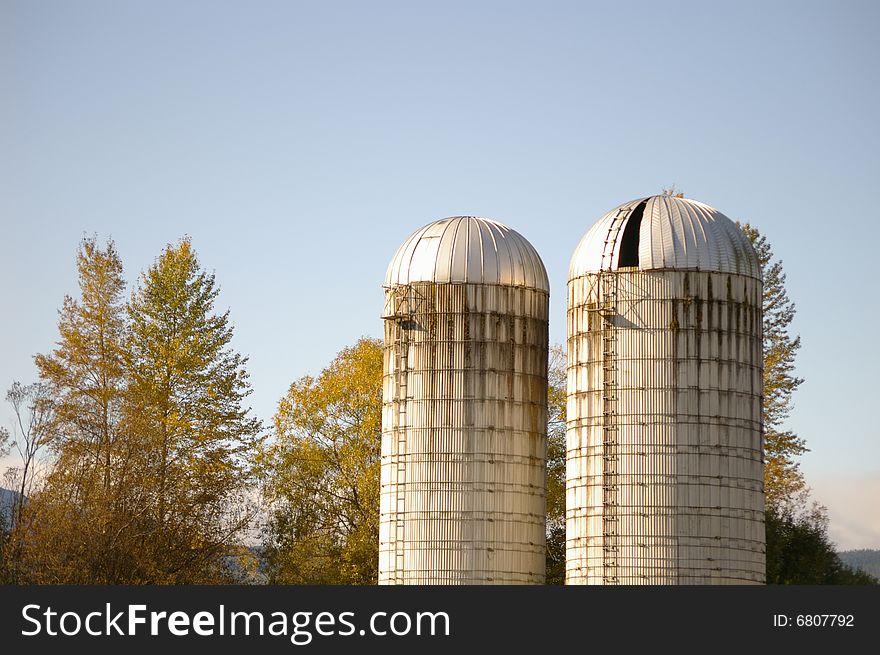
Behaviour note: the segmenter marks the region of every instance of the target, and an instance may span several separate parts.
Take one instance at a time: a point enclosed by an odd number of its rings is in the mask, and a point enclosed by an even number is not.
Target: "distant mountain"
[[[0,488],[0,519],[5,526],[9,526],[11,522],[12,509],[19,495],[18,492],[3,488]]]
[[[858,549],[839,552],[838,555],[842,562],[852,568],[863,571],[880,579],[880,549]]]

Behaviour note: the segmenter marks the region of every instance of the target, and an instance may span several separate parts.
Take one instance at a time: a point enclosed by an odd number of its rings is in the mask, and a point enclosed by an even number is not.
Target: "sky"
[[[218,310],[230,309],[236,349],[249,357],[253,412],[267,424],[291,381],[319,371],[359,336],[381,337],[383,274],[398,245],[416,228],[447,215],[479,215],[505,222],[531,241],[543,258],[551,281],[551,341],[564,343],[567,265],[580,236],[604,213],[623,202],[673,186],[735,219],[757,225],[784,264],[789,295],[799,310],[792,331],[803,338],[796,371],[804,379],[788,424],[810,447],[801,464],[817,500],[829,507],[832,536],[841,548],[880,546],[880,442],[874,418],[878,300],[873,280],[880,229],[874,209],[880,167],[880,4],[873,2],[413,2],[296,2],[0,0],[0,386],[36,380],[33,354],[49,352],[57,338],[57,312],[65,294],[78,294],[74,254],[83,235],[115,239],[131,286],[167,245],[187,235],[221,288]],[[0,420],[10,424],[11,412],[3,405]]]

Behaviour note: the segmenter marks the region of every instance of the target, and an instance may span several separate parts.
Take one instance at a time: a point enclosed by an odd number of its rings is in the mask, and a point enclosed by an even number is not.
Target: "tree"
[[[59,320],[60,342],[52,354],[35,357],[42,378],[49,388],[55,411],[50,430],[56,461],[40,490],[27,501],[26,521],[16,525],[13,537],[23,546],[18,581],[36,583],[150,584],[219,582],[229,580],[230,559],[240,551],[239,540],[251,517],[243,504],[250,467],[248,456],[256,444],[259,425],[240,404],[250,391],[244,366],[246,360],[228,347],[233,335],[227,314],[215,315],[212,308],[217,294],[213,276],[202,272],[188,240],[167,248],[144,275],[128,306],[123,300],[122,264],[111,240],[103,249],[92,239],[84,239],[78,253],[81,299],[65,298]]]
[[[790,335],[789,328],[795,316],[795,306],[788,296],[785,286],[786,277],[780,260],[775,260],[771,246],[765,237],[752,225],[747,223],[739,225],[753,245],[763,274],[763,410],[765,465],[765,486],[766,502],[769,507],[781,507],[787,503],[796,502],[805,488],[805,482],[796,458],[807,451],[804,439],[790,431],[783,429],[783,424],[790,414],[793,394],[803,380],[794,374],[794,360],[800,345],[800,337]]]
[[[9,513],[6,507],[0,507],[0,584],[8,584],[14,581],[9,569],[8,551],[11,532],[9,525]]]
[[[22,522],[25,500],[33,491],[39,461],[38,456],[47,444],[50,437],[49,429],[52,421],[53,411],[53,403],[47,386],[39,383],[24,385],[15,381],[7,392],[6,399],[12,407],[15,416],[14,437],[11,441],[19,455],[20,467],[9,467],[4,477],[5,482],[16,489],[9,515],[9,527]],[[9,561],[15,561],[15,553],[6,555]],[[2,450],[9,451],[8,446]]]
[[[130,431],[137,433],[151,460],[145,466],[150,481],[149,516],[155,527],[151,537],[152,583],[192,583],[217,579],[224,556],[229,556],[249,524],[252,513],[242,510],[252,469],[250,460],[258,443],[259,423],[242,403],[251,392],[245,367],[247,359],[230,348],[233,332],[228,313],[214,314],[214,305],[219,292],[213,275],[202,270],[189,240],[184,238],[175,246],[169,245],[141,280],[128,305],[129,329],[125,359],[129,382],[126,413]],[[240,511],[231,514],[230,506]]]
[[[828,522],[826,508],[815,502],[810,502],[808,488],[796,458],[807,451],[805,440],[783,426],[793,407],[793,394],[804,380],[794,375],[796,354],[800,347],[800,338],[789,333],[796,310],[785,288],[786,277],[781,260],[775,260],[769,241],[754,227],[748,223],[739,225],[754,246],[763,275],[763,409],[765,467],[764,471],[767,580],[768,584],[873,584],[878,582],[870,576],[853,570],[842,563],[828,537]]]
[[[548,383],[548,436],[547,459],[547,503],[546,580],[547,584],[565,584],[566,529],[565,524],[566,494],[566,413],[567,391],[566,355],[563,346],[555,345],[549,349]]]
[[[873,575],[850,568],[841,561],[827,535],[828,521],[824,508],[815,504],[809,510],[796,513],[787,508],[769,507],[766,513],[767,539],[767,584],[876,584],[880,583]]]
[[[0,489],[0,585],[9,581],[7,551],[10,534],[10,528],[11,516],[13,508],[6,504],[4,496],[10,492],[4,489]],[[7,429],[0,427],[0,457],[6,456],[11,448],[11,438]]]
[[[54,412],[53,430],[56,448],[66,450],[69,457],[75,450],[82,463],[97,472],[104,489],[109,489],[112,477],[112,454],[114,445],[120,434],[122,403],[126,384],[123,358],[126,324],[123,295],[125,288],[122,263],[112,239],[101,250],[95,237],[82,239],[77,255],[77,265],[81,297],[78,301],[67,295],[59,314],[58,326],[61,339],[50,355],[37,354],[34,359],[41,377],[53,398]]]
[[[275,419],[276,440],[264,452],[262,462],[266,495],[272,506],[272,516],[266,530],[264,552],[271,582],[302,584],[373,584],[377,581],[382,390],[382,346],[378,340],[362,338],[354,345],[341,351],[317,378],[306,376],[294,382],[280,403]]]
[[[114,549],[112,542],[119,526],[113,521],[119,486],[114,487],[114,473],[121,462],[114,455],[114,448],[121,435],[121,411],[125,387],[122,357],[125,330],[124,287],[121,261],[112,240],[102,249],[95,238],[83,238],[76,254],[81,296],[79,300],[66,296],[59,314],[60,339],[53,353],[35,355],[35,362],[43,382],[41,387],[44,403],[51,402],[52,416],[46,423],[47,438],[56,455],[56,461],[41,490],[28,500],[27,510],[15,526],[13,540],[21,557],[19,572],[21,581],[32,582],[103,581]]]
[[[6,428],[0,427],[0,457],[4,457],[9,453],[11,449],[12,441],[10,434]]]
[[[30,495],[35,479],[39,453],[47,444],[50,438],[50,429],[53,413],[53,402],[47,386],[39,383],[24,385],[15,381],[7,392],[6,399],[12,406],[15,417],[15,435],[12,442],[19,455],[21,467],[13,469],[18,494],[11,519],[15,522],[20,519],[23,505],[22,499]]]

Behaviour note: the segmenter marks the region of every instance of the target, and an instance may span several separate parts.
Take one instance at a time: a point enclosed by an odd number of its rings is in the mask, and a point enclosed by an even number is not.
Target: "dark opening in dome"
[[[618,267],[635,267],[639,266],[639,241],[640,227],[647,201],[647,199],[638,205],[632,212],[625,226],[620,247],[618,263]]]

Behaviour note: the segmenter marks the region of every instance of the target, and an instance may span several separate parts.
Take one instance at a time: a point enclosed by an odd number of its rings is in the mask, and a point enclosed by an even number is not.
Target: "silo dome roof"
[[[584,274],[633,266],[643,270],[664,269],[691,269],[739,274],[761,279],[760,266],[751,243],[739,227],[721,212],[703,203],[677,196],[662,195],[638,199],[621,205],[607,213],[590,228],[578,244],[570,262],[569,280]]]
[[[524,237],[504,224],[485,218],[458,216],[438,220],[417,230],[404,241],[393,257],[387,271],[384,286],[389,287],[417,281],[426,281],[442,283],[469,283],[520,286],[549,291],[548,277],[542,261],[534,248]]]

